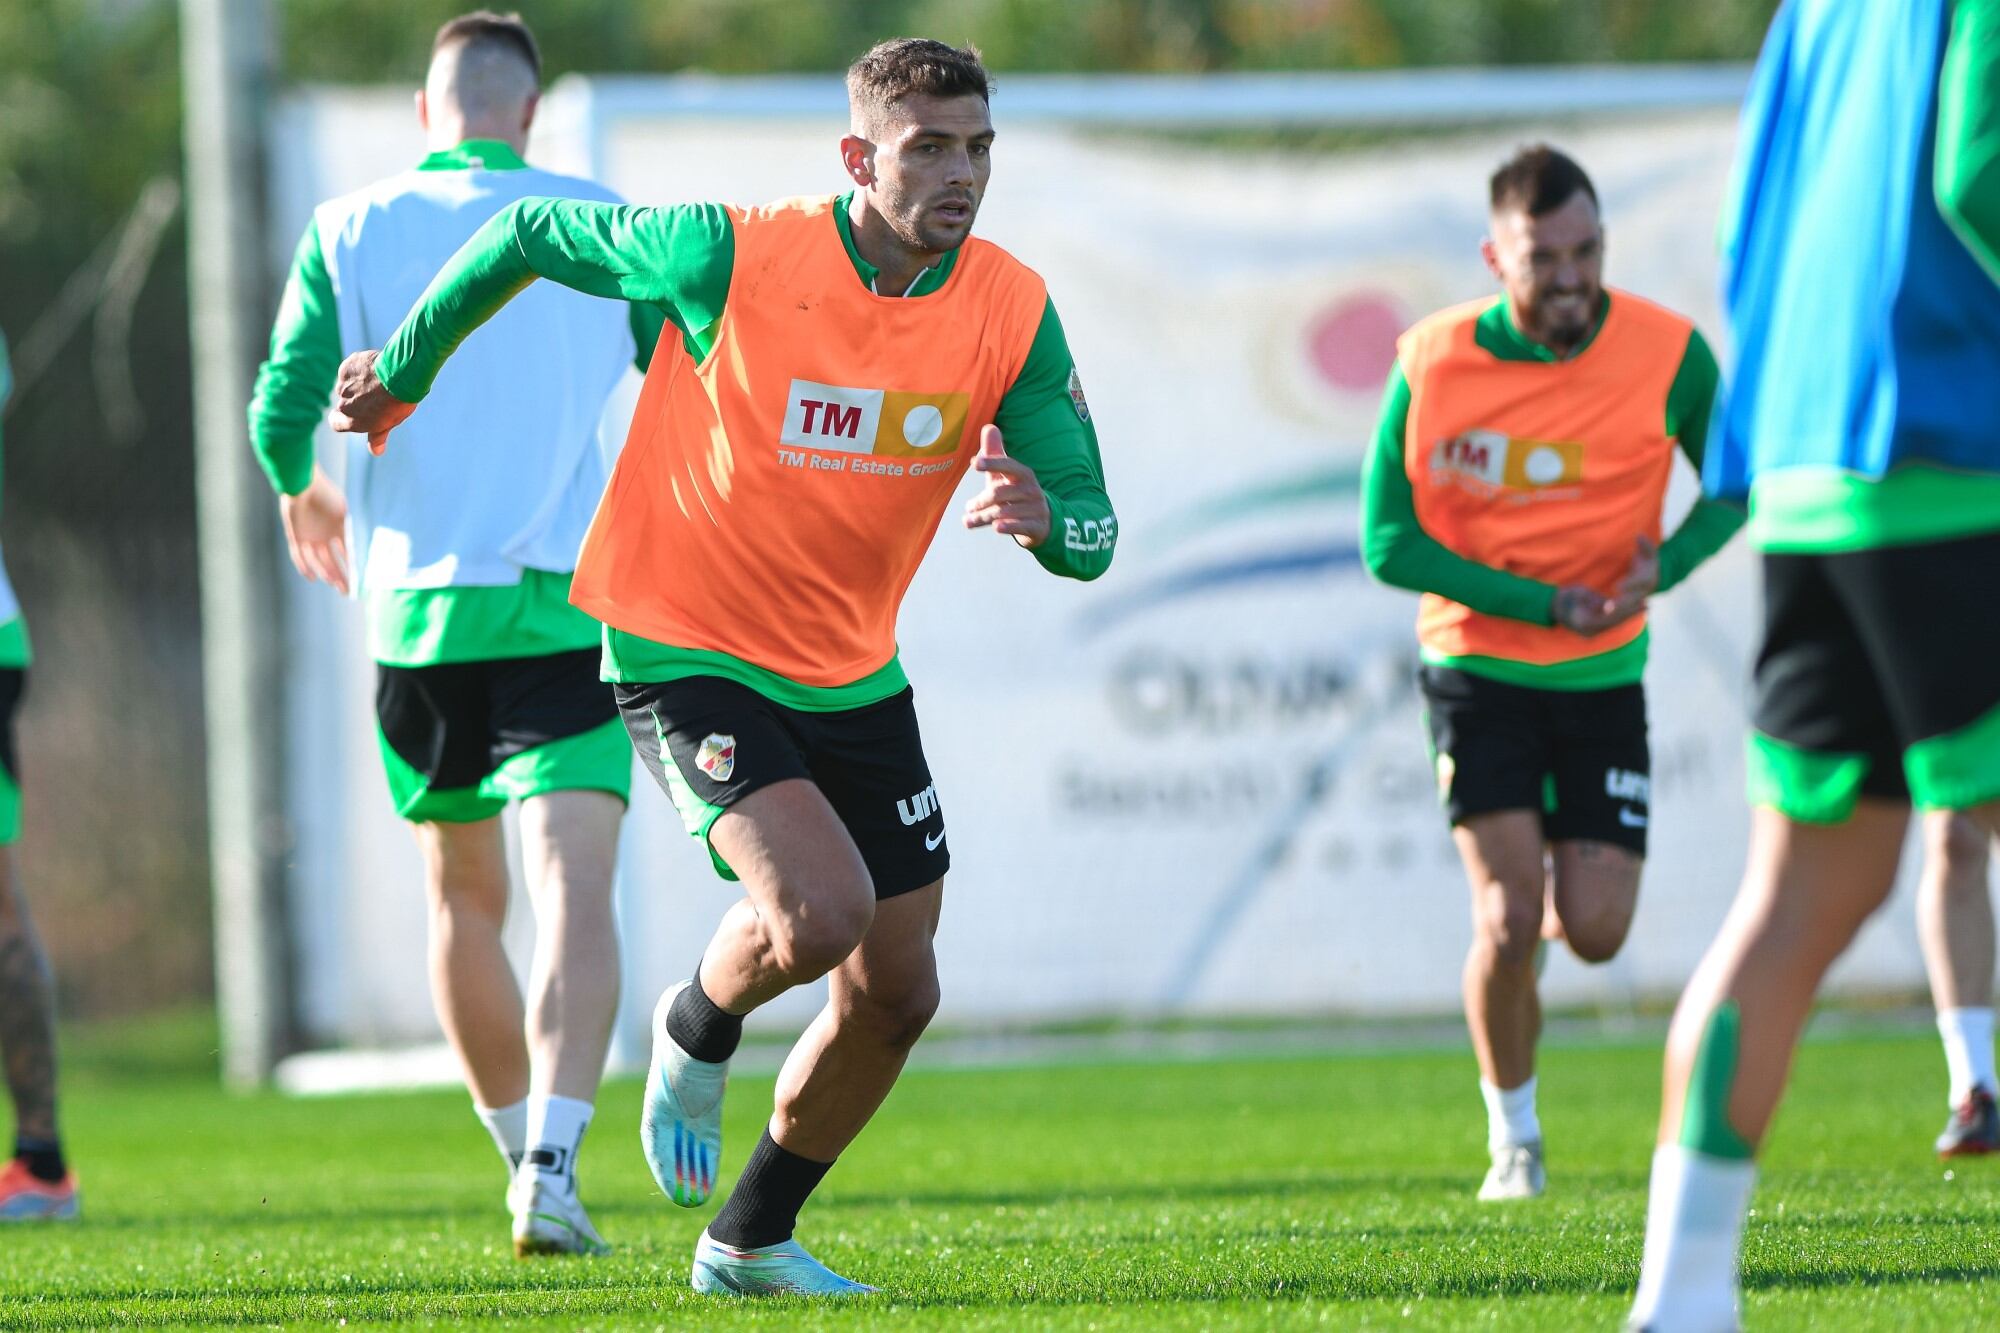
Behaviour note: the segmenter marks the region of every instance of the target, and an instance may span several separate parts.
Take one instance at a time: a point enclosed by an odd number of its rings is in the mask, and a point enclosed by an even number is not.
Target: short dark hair
[[[895,38],[878,43],[851,65],[845,78],[851,104],[859,112],[884,111],[910,96],[955,97],[974,94],[989,102],[993,86],[976,47],[957,48],[936,40],[921,38]]]
[[[510,48],[527,61],[538,85],[541,79],[542,66],[538,47],[531,31],[518,13],[503,14],[483,9],[470,12],[451,19],[440,27],[434,39],[432,57],[449,46],[461,43],[501,45]]]
[[[1514,208],[1523,209],[1531,217],[1538,217],[1562,208],[1579,190],[1587,195],[1594,207],[1598,207],[1598,196],[1587,174],[1574,160],[1544,142],[1523,147],[1494,172],[1490,180],[1490,207],[1495,213]]]

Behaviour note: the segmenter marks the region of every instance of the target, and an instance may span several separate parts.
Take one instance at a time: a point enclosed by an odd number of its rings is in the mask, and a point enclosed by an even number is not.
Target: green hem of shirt
[[[714,676],[734,681],[785,707],[811,712],[837,712],[866,706],[898,694],[910,686],[897,655],[892,657],[885,665],[855,681],[838,686],[822,687],[806,685],[726,653],[669,646],[606,626],[603,637],[603,679],[615,683],[662,683],[699,676]]]
[[[24,617],[19,616],[0,625],[0,668],[17,669],[30,665],[32,658],[32,649]]]
[[[1498,657],[1470,655],[1456,656],[1424,650],[1420,659],[1427,665],[1459,670],[1510,685],[1547,690],[1580,691],[1617,688],[1642,682],[1648,654],[1650,628],[1629,643],[1607,652],[1550,664],[1527,663]]]
[[[389,667],[425,667],[449,663],[531,657],[592,648],[599,643],[601,625],[569,603],[570,573],[525,569],[519,584],[458,586],[430,589],[379,589],[365,593],[368,648],[371,659]]]
[[[1776,553],[1841,552],[1948,540],[2000,529],[2000,474],[1957,471],[1929,464],[1908,464],[1877,480],[1828,466],[1799,466],[1767,474],[1754,481],[1750,498],[1749,537],[1755,549]]]

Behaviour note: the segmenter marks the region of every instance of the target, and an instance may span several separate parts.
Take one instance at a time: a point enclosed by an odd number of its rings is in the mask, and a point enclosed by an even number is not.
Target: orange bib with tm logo
[[[1502,360],[1475,341],[1476,321],[1495,303],[1489,299],[1446,310],[1417,324],[1399,340],[1399,359],[1410,390],[1404,454],[1418,521],[1430,536],[1462,557],[1548,583],[1585,585],[1609,595],[1628,570],[1640,535],[1658,542],[1675,441],[1666,434],[1666,402],[1693,330],[1689,320],[1629,294],[1615,290],[1605,322],[1585,351],[1565,362]],[[1419,639],[1428,652],[1444,656],[1491,656],[1530,664],[1553,664],[1609,651],[1634,641],[1645,627],[1643,615],[1595,637],[1483,614],[1432,593],[1423,596],[1419,614]]]
[[[920,297],[881,297],[864,287],[841,240],[830,198],[786,201],[753,210],[732,209],[735,265],[711,354],[697,365],[670,324],[653,359],[623,452],[585,541],[571,588],[574,604],[614,628],[672,646],[725,653],[809,686],[848,685],[885,665],[894,654],[897,609],[987,424],[1025,363],[1047,302],[1043,280],[998,247],[970,238],[941,289]]]

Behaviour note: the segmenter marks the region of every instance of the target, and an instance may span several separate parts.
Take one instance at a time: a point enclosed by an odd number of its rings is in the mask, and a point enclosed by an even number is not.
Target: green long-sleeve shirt
[[[531,199],[499,212],[442,270],[381,352],[376,369],[387,391],[406,402],[421,402],[442,365],[459,343],[529,283],[541,277],[590,294],[649,304],[661,310],[695,360],[707,356],[731,293],[735,233],[725,207],[708,203],[659,208],[605,205],[572,200]],[[1052,535],[1031,552],[1044,569],[1067,578],[1092,579],[1108,568],[1115,549],[1116,519],[1105,486],[1095,426],[1082,399],[1075,364],[1053,301],[1048,303],[1022,368],[994,415],[1010,457],[1033,470],[1050,503]],[[790,682],[747,664],[607,629],[605,670],[612,679],[660,681],[698,673],[730,673],[798,707],[849,707],[893,692],[905,683],[896,661],[868,678],[862,695],[845,685],[829,691]],[[872,288],[879,272],[854,247],[847,194],[832,211],[857,281]],[[956,251],[920,276],[907,295],[922,296],[941,289],[957,264]],[[1069,538],[1085,531],[1099,535],[1088,541]]]
[[[1400,363],[1392,367],[1372,444],[1363,468],[1361,542],[1364,564],[1381,582],[1413,591],[1433,593],[1485,614],[1549,626],[1557,587],[1458,555],[1424,530],[1418,518],[1405,460],[1410,391]],[[1646,635],[1608,652],[1550,665],[1530,664],[1485,657],[1437,658],[1437,662],[1516,683],[1556,689],[1607,688],[1641,679],[1646,653]],[[1719,378],[1716,358],[1698,331],[1692,331],[1665,401],[1665,429],[1699,473]],[[1659,593],[1670,589],[1721,548],[1745,520],[1740,509],[1702,498],[1661,546]],[[1550,361],[1554,354],[1518,331],[1502,298],[1480,316],[1474,329],[1477,344],[1500,360]],[[1585,354],[1596,332],[1574,354]]]

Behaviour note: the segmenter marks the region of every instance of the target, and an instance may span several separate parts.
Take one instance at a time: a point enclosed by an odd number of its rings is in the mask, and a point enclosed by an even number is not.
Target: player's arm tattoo
[[[48,963],[31,929],[25,927],[0,938],[0,1061],[4,1061],[5,1079],[15,1106],[18,1132],[24,1137],[50,1139],[56,1137],[55,1098],[56,1087],[53,980]]]

